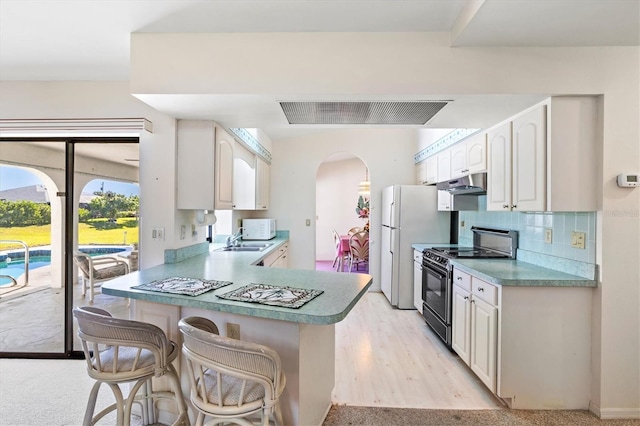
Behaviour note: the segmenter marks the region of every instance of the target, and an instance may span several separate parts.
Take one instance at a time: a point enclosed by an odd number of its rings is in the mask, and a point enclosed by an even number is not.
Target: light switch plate
[[[545,243],[550,244],[552,243],[552,229],[550,228],[545,228],[544,241]]]
[[[585,249],[585,245],[586,233],[582,232],[572,231],[571,236],[571,246],[574,248]]]

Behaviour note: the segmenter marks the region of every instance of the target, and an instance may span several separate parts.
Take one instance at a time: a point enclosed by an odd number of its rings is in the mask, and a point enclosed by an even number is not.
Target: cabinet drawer
[[[498,291],[497,287],[493,285],[474,277],[473,276],[471,281],[472,287],[472,293],[476,296],[485,301],[494,305],[497,305],[498,301]]]
[[[469,292],[471,292],[471,275],[468,274],[462,271],[458,270],[454,267],[453,270],[453,283],[459,286]]]

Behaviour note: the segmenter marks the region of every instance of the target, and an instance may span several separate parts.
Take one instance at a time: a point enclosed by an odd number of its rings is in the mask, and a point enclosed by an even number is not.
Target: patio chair
[[[206,425],[230,422],[243,425],[253,425],[245,418],[253,414],[260,413],[262,426],[269,425],[271,415],[277,425],[283,425],[279,399],[285,387],[286,379],[281,367],[280,357],[273,349],[255,343],[242,341],[220,336],[207,330],[218,330],[214,323],[204,318],[196,317],[189,317],[179,320],[179,328],[184,338],[182,351],[186,358],[191,392],[190,400],[198,412],[196,426],[202,426],[206,416],[213,417]]]
[[[102,282],[107,281],[119,276],[125,275],[129,273],[129,267],[127,262],[111,256],[93,258],[82,252],[76,251],[73,256],[74,262],[78,267],[83,277],[82,282],[82,295],[86,296],[86,290],[89,289],[89,302],[93,303],[94,299],[95,289],[101,286]]]
[[[116,425],[130,425],[132,406],[134,402],[141,403],[143,424],[156,423],[156,404],[158,399],[171,399],[177,404],[178,416],[173,425],[189,424],[188,411],[181,389],[180,378],[172,364],[179,353],[179,347],[167,338],[163,330],[152,324],[132,320],[113,318],[110,313],[97,307],[87,306],[73,309],[73,314],[78,323],[78,333],[86,359],[88,375],[96,381],[90,393],[83,423],[84,426],[93,425],[110,412],[116,410]],[[94,416],[95,407],[100,388],[104,382],[110,387],[117,401]],[[154,377],[168,379],[170,390],[154,390],[152,381]],[[124,398],[119,385],[132,382],[128,396]]]

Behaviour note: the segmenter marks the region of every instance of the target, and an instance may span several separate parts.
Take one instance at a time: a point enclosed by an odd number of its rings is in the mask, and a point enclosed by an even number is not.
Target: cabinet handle
[[[509,205],[508,204],[504,204],[503,207],[504,209],[508,209],[509,207]]]
[[[484,292],[484,288],[480,287],[478,289],[479,292]]]
[[[456,280],[462,280],[462,278],[463,277],[460,276],[456,277]]]
[[[465,295],[464,300],[469,300],[469,298],[470,297],[466,296]]]
[[[475,303],[475,300],[473,299],[472,298],[471,303]]]
[[[517,205],[512,205],[513,210],[514,209],[517,208]]]

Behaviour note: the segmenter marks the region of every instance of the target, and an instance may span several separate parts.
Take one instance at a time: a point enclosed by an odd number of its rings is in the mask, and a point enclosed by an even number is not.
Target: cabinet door
[[[257,156],[256,161],[256,191],[255,206],[256,210],[265,210],[269,208],[270,194],[270,165]]]
[[[466,142],[461,142],[451,147],[451,160],[450,158],[451,170],[450,175],[452,179],[459,177],[464,176],[468,174],[467,162],[467,151]]]
[[[426,162],[426,180],[428,184],[438,183],[438,165],[437,156],[433,156],[429,157],[425,160]]]
[[[437,161],[438,167],[437,182],[442,182],[447,181],[451,179],[451,153],[450,148],[444,151],[437,154]]]
[[[413,285],[414,305],[419,312],[422,313],[422,268],[421,259],[422,257],[420,252],[419,256],[419,261],[414,260]],[[415,260],[415,254],[414,257]]]
[[[438,193],[437,197],[438,203],[438,210],[441,211],[449,211],[451,210],[452,202],[452,196],[449,192],[441,190],[439,190]]]
[[[544,211],[546,206],[546,106],[542,106],[518,118],[513,121],[512,160],[512,209],[523,211]]]
[[[224,210],[231,210],[233,207],[233,163],[234,165],[233,148],[234,142],[232,137],[220,127],[216,125],[216,146],[215,171],[216,175],[215,186],[215,209]]]
[[[236,157],[234,158],[233,175],[233,208],[236,210],[254,210],[256,197],[256,174],[255,159],[252,155],[251,159]]]
[[[484,172],[487,170],[487,151],[486,132],[481,134],[472,136],[471,138],[467,140],[466,147],[467,173],[470,174]]]
[[[452,348],[468,366],[470,363],[470,345],[471,339],[470,335],[471,319],[471,312],[470,293],[459,286],[453,284],[452,311]]]
[[[416,184],[419,185],[423,185],[427,183],[427,160],[424,160],[416,164]]]
[[[496,392],[497,345],[497,323],[498,311],[496,307],[472,295],[471,310],[471,319],[470,368],[492,392]]]
[[[489,131],[487,135],[488,139],[488,147],[487,202],[487,210],[500,210],[502,211],[511,209],[511,184],[512,180],[511,167],[511,123],[506,123],[501,126]]]

